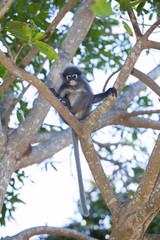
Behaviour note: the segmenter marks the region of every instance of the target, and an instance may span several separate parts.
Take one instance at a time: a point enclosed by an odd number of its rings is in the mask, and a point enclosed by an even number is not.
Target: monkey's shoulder
[[[79,81],[77,87],[85,90],[85,91],[92,92],[92,90],[89,84],[87,84],[89,83],[84,80],[80,80],[82,81]]]

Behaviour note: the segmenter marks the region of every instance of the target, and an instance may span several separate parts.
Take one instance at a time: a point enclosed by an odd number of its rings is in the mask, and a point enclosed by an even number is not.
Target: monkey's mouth
[[[70,83],[71,86],[75,86],[77,83],[75,80],[71,80]]]

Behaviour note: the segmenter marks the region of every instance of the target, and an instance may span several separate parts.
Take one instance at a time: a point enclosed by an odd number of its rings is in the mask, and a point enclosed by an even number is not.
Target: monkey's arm
[[[51,92],[60,100],[62,104],[66,106],[70,109],[70,105],[68,99],[65,97],[61,97],[59,93],[56,92],[54,88],[50,88]]]
[[[112,94],[112,96],[116,96],[117,98],[117,90],[114,88],[109,88],[106,92],[94,95],[93,94],[93,98],[92,103],[96,103],[101,101],[109,95]]]

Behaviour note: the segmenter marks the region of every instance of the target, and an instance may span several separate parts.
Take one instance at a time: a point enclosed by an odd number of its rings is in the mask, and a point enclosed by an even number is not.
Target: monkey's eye
[[[73,74],[72,76],[75,80],[76,78],[77,80],[78,76],[77,74]]]
[[[71,79],[71,75],[67,75],[66,78],[67,80]]]

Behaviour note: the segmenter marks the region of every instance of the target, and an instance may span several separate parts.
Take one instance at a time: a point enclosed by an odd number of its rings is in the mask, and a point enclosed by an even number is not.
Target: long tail
[[[88,215],[89,217],[89,212],[87,207],[85,194],[83,182],[82,175],[80,160],[79,153],[78,141],[78,137],[74,130],[72,128],[72,136],[74,151],[75,158],[77,171],[79,187],[79,191],[81,203],[82,210],[82,214],[87,217]]]

